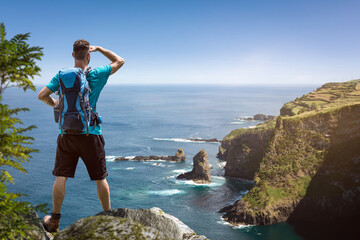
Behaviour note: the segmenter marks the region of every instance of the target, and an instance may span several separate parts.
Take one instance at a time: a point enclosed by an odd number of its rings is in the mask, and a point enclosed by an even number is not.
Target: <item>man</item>
[[[44,216],[43,223],[46,230],[50,232],[57,232],[59,225],[61,216],[60,211],[65,195],[65,184],[68,177],[74,177],[76,167],[79,157],[81,157],[87,168],[91,180],[96,181],[98,197],[104,211],[111,209],[109,187],[105,177],[107,176],[104,145],[104,140],[101,134],[101,129],[99,125],[90,128],[88,137],[84,131],[83,134],[77,135],[64,134],[58,136],[55,164],[53,174],[56,178],[53,187],[52,195],[53,199],[53,207],[51,215]],[[86,74],[91,91],[89,95],[90,106],[96,113],[96,103],[99,97],[101,91],[105,85],[109,76],[117,71],[124,63],[124,59],[112,52],[99,46],[90,46],[89,42],[83,39],[75,41],[73,47],[73,51],[72,55],[75,61],[75,68],[79,68],[88,73]],[[58,73],[39,93],[38,98],[50,106],[53,107],[59,103],[50,96],[60,88]],[[105,65],[91,70],[87,72],[91,52],[100,52],[111,61],[110,65]]]

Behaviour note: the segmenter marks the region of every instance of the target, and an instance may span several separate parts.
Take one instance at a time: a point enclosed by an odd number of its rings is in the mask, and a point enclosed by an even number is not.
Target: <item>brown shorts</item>
[[[87,136],[84,134],[78,135],[74,135],[64,134],[63,136],[59,135],[57,141],[57,147],[55,165],[53,172],[52,171],[53,175],[58,176],[70,177],[73,178],[74,176],[79,157],[82,159],[86,167],[91,180],[101,180],[105,178],[108,174],[106,168],[105,152],[104,147],[105,143],[102,135],[96,135],[90,134]]]

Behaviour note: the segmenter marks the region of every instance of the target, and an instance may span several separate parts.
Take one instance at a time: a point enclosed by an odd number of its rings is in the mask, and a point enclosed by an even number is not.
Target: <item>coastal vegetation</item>
[[[33,206],[26,202],[17,201],[17,197],[24,196],[20,193],[11,193],[7,191],[7,184],[14,182],[14,179],[8,170],[12,168],[26,174],[26,170],[21,163],[28,162],[31,157],[31,153],[39,151],[27,146],[35,140],[31,137],[25,134],[35,128],[35,126],[21,127],[22,121],[14,116],[21,112],[30,111],[26,108],[18,108],[12,109],[6,104],[0,103],[0,216],[0,239],[35,239],[30,233],[34,228],[28,221],[28,216],[33,215],[33,210],[41,211],[45,212],[45,205]],[[30,47],[27,41],[31,34],[18,34],[9,40],[6,39],[6,31],[4,23],[0,23],[0,102],[2,102],[2,95],[5,89],[11,87],[20,87],[25,91],[28,89],[35,90],[35,86],[30,79],[39,74],[40,70],[35,61],[41,59],[42,54],[42,48],[38,47]]]

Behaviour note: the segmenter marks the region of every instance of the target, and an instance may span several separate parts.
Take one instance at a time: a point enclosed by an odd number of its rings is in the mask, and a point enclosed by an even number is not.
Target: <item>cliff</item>
[[[360,79],[342,83],[327,83],[315,91],[284,105],[281,110],[275,122],[269,122],[252,129],[235,130],[225,137],[220,148],[219,156],[228,162],[225,168],[225,175],[243,178],[254,178],[255,186],[236,203],[221,210],[227,213],[223,217],[228,221],[234,223],[264,225],[287,221],[295,225],[295,229],[301,231],[308,225],[314,224],[326,226],[330,232],[337,230],[331,227],[334,223],[349,228],[352,234],[356,230],[350,226],[360,226],[360,83]]]

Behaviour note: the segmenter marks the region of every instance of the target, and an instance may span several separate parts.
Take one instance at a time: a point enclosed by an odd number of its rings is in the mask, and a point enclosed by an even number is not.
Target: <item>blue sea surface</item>
[[[147,208],[158,207],[180,219],[197,233],[205,235],[211,239],[302,239],[293,232],[292,226],[286,223],[282,223],[269,226],[231,226],[221,219],[221,215],[218,210],[240,199],[254,184],[250,181],[223,177],[223,163],[215,157],[220,143],[188,142],[188,138],[216,138],[220,140],[232,130],[254,126],[261,122],[253,121],[243,121],[242,118],[259,113],[277,116],[283,104],[315,89],[315,86],[220,86],[164,85],[141,86],[119,85],[107,85],[101,94],[97,108],[103,119],[102,130],[104,136],[112,204],[112,208]],[[38,127],[28,134],[36,139],[31,147],[41,150],[31,156],[30,162],[24,164],[29,173],[27,175],[11,169],[11,172],[15,178],[15,184],[8,187],[10,191],[23,193],[29,195],[20,199],[36,204],[48,203],[50,210],[52,205],[52,187],[55,177],[51,174],[54,164],[57,138],[59,130],[54,120],[52,108],[37,99],[37,93],[15,89],[7,89],[4,94],[2,103],[8,104],[12,107],[27,107],[31,111],[18,114],[26,126],[34,124]],[[77,219],[94,215],[102,210],[96,191],[96,184],[90,181],[84,164],[80,160],[75,177],[67,181],[65,198],[62,209],[61,229],[74,223]],[[208,185],[198,185],[190,181],[175,180],[179,174],[192,169],[192,159],[201,149],[205,149],[209,156],[209,161],[212,168],[212,183]],[[117,162],[112,161],[118,156],[155,155],[173,155],[182,146],[188,159],[184,162],[178,163],[160,161],[146,162],[127,161]],[[37,92],[43,87],[38,86]]]

